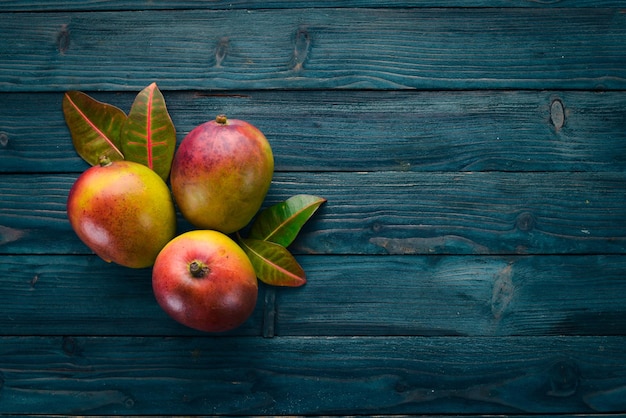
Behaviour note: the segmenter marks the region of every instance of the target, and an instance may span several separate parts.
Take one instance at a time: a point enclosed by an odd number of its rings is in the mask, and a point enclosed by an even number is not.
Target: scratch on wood
[[[496,275],[493,287],[491,301],[491,307],[492,313],[495,319],[500,319],[510,304],[514,296],[515,288],[512,279],[512,266],[510,263]]]
[[[454,235],[445,235],[445,236],[426,238],[396,238],[376,237],[370,238],[369,242],[383,248],[390,254],[398,255],[407,254],[424,254],[435,253],[442,249],[448,249],[452,248],[463,253],[488,254],[488,248],[469,239]]]
[[[31,289],[35,289],[34,288],[39,279],[39,275],[37,274],[36,273],[32,279],[31,278],[30,285]]]
[[[272,288],[268,288],[265,293],[264,305],[263,326],[263,338],[273,338],[275,333],[276,300],[276,290]]]
[[[201,92],[195,92],[192,97],[216,97],[237,98],[250,98],[251,96],[247,94],[231,93],[230,92],[226,93]]]
[[[16,241],[22,238],[25,234],[25,232],[20,230],[0,225],[0,246],[8,243]]]

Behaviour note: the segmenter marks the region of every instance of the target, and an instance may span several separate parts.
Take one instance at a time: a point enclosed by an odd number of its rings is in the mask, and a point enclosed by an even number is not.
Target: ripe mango
[[[219,115],[215,120],[204,123],[195,128],[184,138],[176,152],[172,164],[170,179],[174,199],[184,217],[197,228],[216,230],[228,234],[239,230],[248,224],[260,208],[271,184],[274,167],[274,161],[271,147],[265,136],[259,129],[247,122],[235,119],[228,119],[223,115]]]
[[[102,259],[128,267],[139,268],[152,266],[160,250],[174,237],[176,230],[176,214],[170,191],[164,181],[151,169],[138,163],[127,161],[117,161],[111,162],[104,159],[101,164],[91,167],[81,174],[70,190],[67,202],[67,213],[71,226],[81,240]]]

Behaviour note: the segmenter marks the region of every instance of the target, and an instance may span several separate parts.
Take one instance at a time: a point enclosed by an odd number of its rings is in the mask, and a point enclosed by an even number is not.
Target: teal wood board
[[[332,90],[310,91],[245,91],[215,92],[202,90],[190,92],[165,91],[164,95],[180,140],[195,126],[222,113],[244,119],[260,127],[272,143],[277,171],[315,172],[324,171],[434,171],[599,172],[626,170],[626,131],[623,124],[626,111],[626,97],[623,92],[553,91],[340,91]],[[0,118],[3,122],[0,138],[4,138],[0,160],[0,172],[82,172],[87,166],[73,150],[61,109],[63,93],[0,93]],[[88,91],[98,100],[114,104],[127,113],[137,92],[108,93]],[[31,125],[33,101],[38,104],[37,124]]]
[[[154,415],[194,414],[200,411],[207,415],[298,414],[379,415],[381,410],[399,414],[419,413],[494,413],[515,414],[521,411],[572,413],[616,410],[623,404],[623,387],[616,383],[626,375],[624,337],[511,337],[498,339],[431,337],[355,337],[217,338],[206,337],[175,339],[164,337],[7,337],[0,349],[4,364],[3,406],[15,413],[53,413],[132,414],[138,410]]]
[[[422,7],[495,7],[560,8],[582,7],[587,8],[610,7],[620,7],[624,4],[618,0],[557,0],[549,1],[523,0],[422,0],[418,2],[407,0],[387,0],[383,1],[369,0],[343,0],[339,3],[335,0],[236,0],[214,0],[209,2],[201,0],[146,0],[142,1],[120,0],[110,0],[105,2],[98,0],[38,0],[34,1],[16,0],[0,0],[0,9],[7,11],[72,11],[79,10],[96,11],[129,10],[178,9],[259,9],[353,7],[393,8]]]
[[[276,173],[265,205],[277,203],[293,195],[303,192],[325,197],[328,201],[305,227],[291,248],[299,253],[342,254],[554,254],[623,253],[626,248],[626,221],[623,210],[626,199],[626,173],[515,173],[493,172],[437,173],[389,172],[337,172],[329,173],[300,172],[296,173]],[[79,175],[7,175],[0,189],[4,197],[0,204],[0,216],[3,226],[3,252],[16,254],[62,252],[86,254],[90,251],[77,238],[68,223],[65,206],[69,189]],[[181,218],[178,230],[183,231],[192,227]],[[39,201],[33,208],[33,191],[38,195]]]
[[[610,0],[475,0],[221,1],[28,1],[0,0],[0,416],[296,416],[563,417],[567,416],[626,417],[626,13],[623,2]],[[309,280],[300,289],[260,285],[256,309],[243,326],[217,335],[196,331],[174,322],[158,305],[152,293],[151,268],[131,269],[104,262],[77,238],[67,219],[66,200],[72,184],[89,165],[75,153],[61,107],[65,91],[79,90],[128,112],[138,91],[154,81],[162,91],[180,142],[195,126],[221,113],[251,122],[267,135],[275,156],[275,174],[263,208],[302,192],[327,198],[290,247]],[[195,229],[177,212],[178,233]]]
[[[308,9],[296,9],[147,11],[143,12],[80,12],[6,13],[3,17],[3,42],[0,46],[4,66],[0,67],[0,91],[64,90],[73,89],[139,90],[157,79],[164,89],[424,89],[475,89],[479,88],[518,89],[624,89],[626,85],[626,59],[623,47],[626,36],[626,14],[614,8],[597,8],[591,13],[585,8],[554,9],[468,8],[427,9]]]
[[[309,283],[300,289],[278,289],[262,286],[254,316],[241,327],[227,334],[231,336],[349,336],[353,335],[386,336],[466,336],[475,337],[568,335],[572,336],[623,335],[626,331],[626,319],[623,295],[626,290],[626,281],[623,277],[626,261],[621,255],[566,256],[560,255],[530,256],[465,256],[461,255],[413,256],[336,256],[298,255],[298,259],[310,278]],[[26,256],[4,256],[1,271],[4,292],[0,296],[3,312],[0,322],[1,335],[106,336],[114,335],[171,336],[202,335],[197,332],[178,325],[161,311],[151,295],[150,269],[129,271],[125,268],[106,264],[95,256],[30,255]],[[85,279],[85,271],[91,271],[89,279]],[[124,280],[114,280],[110,278],[123,276]],[[545,306],[551,307],[548,315]]]

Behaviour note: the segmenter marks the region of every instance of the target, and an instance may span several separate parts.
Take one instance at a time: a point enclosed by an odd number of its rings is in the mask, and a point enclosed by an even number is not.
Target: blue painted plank
[[[617,9],[580,9],[474,8],[428,9],[342,9],[240,10],[218,11],[203,10],[173,11],[65,13],[2,13],[3,41],[0,45],[3,64],[0,70],[0,91],[138,90],[155,81],[165,89],[318,89],[322,88],[373,89],[624,89],[626,85],[626,56],[622,53],[626,34],[626,14]]]
[[[265,205],[276,203],[298,193],[314,194],[328,199],[292,246],[296,253],[359,254],[624,254],[626,250],[626,219],[623,214],[626,203],[626,173],[421,173],[405,172],[321,173],[276,173]],[[66,200],[70,187],[78,175],[0,175],[0,254],[90,253],[70,229],[66,214]],[[180,231],[190,227],[180,220]]]
[[[303,288],[289,289],[261,286],[256,310],[250,319],[239,328],[227,334],[231,336],[380,336],[469,336],[473,337],[587,335],[626,335],[626,256],[355,256],[297,255],[298,260],[307,274],[308,282]],[[202,334],[175,323],[158,307],[152,294],[150,269],[135,270],[107,264],[93,256],[51,255],[47,256],[26,255],[22,256],[0,256],[0,276],[2,284],[0,295],[0,336],[79,336],[159,336],[184,337]]]
[[[222,415],[286,414],[290,415],[457,414],[566,414],[623,412],[626,405],[623,394],[626,383],[625,337],[475,338],[372,337],[332,338],[174,338],[1,337],[0,342],[0,369],[2,373],[2,412],[8,414],[37,414]]]
[[[375,414],[518,415],[615,414],[626,410],[625,306],[626,274],[626,130],[624,112],[626,15],[622,3],[610,0],[564,0],[546,4],[523,0],[427,0],[423,2],[350,0],[342,3],[297,1],[172,2],[0,0],[3,33],[0,48],[0,273],[0,415],[224,415],[371,415]],[[196,124],[224,111],[258,124],[275,144],[278,171],[266,205],[300,192],[319,194],[329,199],[292,247],[308,274],[310,283],[299,289],[262,288],[257,310],[243,327],[220,337],[208,337],[174,323],[158,307],[151,296],[149,269],[131,270],[103,263],[78,241],[65,219],[65,199],[71,183],[86,166],[72,151],[60,109],[61,92],[74,88],[93,92],[129,107],[135,92],[155,80],[164,91],[179,131],[179,139]]]
[[[621,91],[600,93],[569,91],[520,92],[516,91],[410,92],[366,91],[234,91],[225,93],[165,91],[164,94],[180,140],[195,126],[221,113],[253,123],[265,133],[273,147],[277,171],[595,171],[625,171],[626,167],[626,97]],[[87,166],[74,151],[61,108],[62,93],[0,94],[0,172],[82,172]],[[137,92],[115,93],[88,92],[100,101],[113,104],[128,112]]]
[[[0,317],[0,334],[5,335],[174,335],[181,336],[202,334],[175,322],[159,307],[152,293],[151,278],[151,269],[132,269],[106,263],[95,256],[73,256],[69,255],[47,256],[4,256],[0,258],[0,275],[3,285],[2,299],[3,307]],[[265,288],[261,287],[255,312],[244,324],[235,330],[223,333],[221,335],[262,336],[266,326],[264,318]]]
[[[307,285],[298,289],[280,289],[276,295],[276,336],[293,336],[329,335],[338,336],[365,335],[382,337],[392,335],[457,336],[477,336],[490,337],[523,335],[527,336],[564,335],[626,335],[626,256],[507,256],[448,256],[330,256],[299,256],[309,278]]]
[[[0,10],[7,11],[73,11],[77,10],[94,11],[119,10],[184,9],[274,9],[347,7],[396,8],[419,7],[528,7],[536,8],[543,7],[549,8],[580,7],[604,8],[609,7],[623,7],[623,2],[616,0],[565,0],[547,1],[525,0],[423,0],[417,1],[397,0],[376,1],[368,0],[343,0],[339,3],[335,0],[269,0],[214,0],[209,2],[201,0],[149,0],[139,1],[117,0],[110,1],[92,0],[65,0],[61,1],[53,0],[0,0]]]

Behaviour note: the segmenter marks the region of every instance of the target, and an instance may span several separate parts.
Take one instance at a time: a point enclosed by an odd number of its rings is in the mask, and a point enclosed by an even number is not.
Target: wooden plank
[[[0,334],[5,335],[198,335],[202,334],[176,323],[158,306],[152,292],[151,279],[151,269],[131,269],[112,264],[107,264],[95,256],[41,256],[1,256],[0,277],[3,284],[2,300],[3,306],[0,322]],[[265,324],[264,319],[265,289],[261,286],[256,310],[249,320],[235,330],[223,334],[230,335],[262,336]]]
[[[626,259],[622,256],[513,256],[504,257],[466,256],[330,256],[299,256],[300,260],[309,277],[307,285],[298,289],[281,289],[276,296],[276,334],[282,336],[305,335],[427,335],[465,336],[564,335],[626,335]]]
[[[2,373],[2,412],[9,414],[201,414],[205,415],[292,414],[484,414],[555,414],[623,411],[625,406],[626,360],[624,337],[477,338],[367,337],[335,338],[145,338],[129,337],[107,338],[71,337],[2,337],[0,341],[0,369]]]
[[[276,203],[298,193],[308,193],[326,197],[328,201],[307,225],[293,246],[295,253],[366,254],[562,254],[612,253],[623,254],[626,250],[626,220],[624,213],[626,198],[626,173],[414,173],[410,172],[316,173],[276,173],[265,205]],[[1,175],[0,183],[0,254],[28,254],[88,253],[88,249],[81,243],[70,228],[65,212],[67,195],[77,175]],[[179,225],[182,232],[190,227],[181,220]]]
[[[624,208],[626,203],[625,173],[598,174],[584,173],[421,173],[379,172],[373,173],[320,173],[277,177],[268,201],[281,200],[298,190],[326,197],[328,201],[294,247],[298,252],[357,254],[554,254],[623,253],[626,248]]]
[[[201,0],[149,1],[140,1],[117,0],[103,2],[99,0],[35,0],[31,1],[17,0],[0,0],[0,11],[75,11],[79,10],[90,11],[125,10],[178,9],[272,9],[347,7],[382,7],[386,8],[427,7],[517,7],[547,8],[582,7],[623,7],[623,2],[616,0],[563,0],[539,2],[534,0],[420,0],[419,2],[403,0],[374,1],[370,0],[342,0],[340,4],[335,0],[276,0],[272,1],[262,0],[237,0],[233,1],[215,0],[209,2]]]
[[[0,70],[0,91],[63,91],[68,89],[97,90],[138,90],[155,81],[166,89],[307,89],[316,88],[373,89],[624,89],[626,85],[626,56],[622,53],[626,34],[626,14],[617,9],[560,9],[558,14],[548,9],[480,8],[428,9],[356,9],[226,10],[205,10],[126,12],[3,13],[3,41],[0,45],[3,64]]]
[[[303,288],[291,289],[261,287],[257,307],[253,315],[244,325],[228,334],[247,336],[315,336],[475,336],[624,335],[626,331],[626,256],[502,256],[317,256],[299,255],[298,260],[306,271],[309,281]],[[157,305],[152,293],[150,269],[134,270],[106,264],[94,256],[0,256],[0,278],[3,284],[0,294],[0,336],[40,336],[84,335],[93,336],[185,336],[202,334],[175,323]]]
[[[626,171],[626,129],[623,116],[626,112],[626,96],[622,92],[530,91],[397,92],[379,91],[322,91],[252,92],[238,91],[225,93],[165,91],[164,94],[180,140],[195,126],[221,113],[253,123],[265,133],[274,148],[276,171]],[[62,94],[6,94],[0,94],[0,172],[82,172],[87,166],[74,151],[61,108]],[[115,105],[128,112],[136,93],[108,93],[88,92],[98,100]],[[37,102],[37,114],[33,115],[33,101]]]

